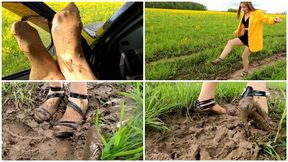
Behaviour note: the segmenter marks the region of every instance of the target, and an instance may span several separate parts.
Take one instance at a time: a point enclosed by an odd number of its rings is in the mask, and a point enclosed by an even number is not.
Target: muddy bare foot
[[[67,80],[95,80],[96,78],[90,68],[84,56],[81,45],[81,37],[82,23],[80,19],[79,11],[74,3],[70,3],[68,6],[54,16],[52,24],[52,34],[53,40],[55,47],[59,66],[63,74]]]
[[[36,29],[35,29],[26,22],[22,21],[17,21],[19,22],[15,22],[12,26],[12,31],[17,41],[20,48],[28,58],[31,64],[31,69],[29,79],[32,80],[62,80],[65,78],[64,77],[60,71],[56,63],[50,55],[47,50],[44,46],[42,42]]]
[[[77,98],[69,97],[69,99],[67,99],[73,103],[71,104],[68,103],[66,110],[62,118],[58,121],[54,127],[54,135],[58,137],[68,137],[72,135],[73,135],[74,131],[76,131],[78,126],[83,123],[84,117],[84,116],[88,108],[88,99],[79,99]],[[75,104],[79,109],[80,110],[75,110]]]
[[[226,113],[226,109],[225,109],[218,104],[217,104],[210,109],[217,114],[225,114]]]
[[[63,90],[53,91],[50,89],[47,96],[47,100],[36,109],[34,113],[34,119],[39,122],[41,122],[49,120],[54,113],[55,113],[57,109],[61,99],[62,99],[64,95],[64,91]]]
[[[267,114],[262,109],[257,103],[253,101],[253,97],[246,97],[242,99],[241,99],[239,103],[240,117],[241,120],[244,125],[245,130],[247,135],[249,136],[250,133],[248,123],[251,119],[252,120],[254,125],[260,129],[262,130],[269,131],[275,131],[277,130],[277,126],[275,127],[271,122]]]

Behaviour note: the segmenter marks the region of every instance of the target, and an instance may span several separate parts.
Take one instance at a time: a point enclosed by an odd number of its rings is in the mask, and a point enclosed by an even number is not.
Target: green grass
[[[145,41],[146,79],[160,80],[173,79],[186,79],[190,80],[199,79],[214,79],[218,76],[224,75],[232,71],[240,70],[242,67],[241,55],[243,51],[244,47],[234,48],[221,66],[212,66],[211,62],[219,56],[228,40],[234,38],[233,33],[238,24],[235,13],[206,11],[188,11],[180,10],[158,9],[145,9],[145,34],[146,32]],[[271,26],[264,24],[264,49],[261,51],[250,56],[250,61],[260,60],[280,52],[286,52],[286,16],[278,15],[283,19],[282,23]],[[286,71],[286,68],[282,67],[280,70]]]
[[[31,68],[28,60],[23,53],[19,48],[17,42],[12,33],[11,29],[13,22],[19,21],[21,18],[18,16],[2,7],[2,68],[2,77],[6,76],[20,72]],[[105,21],[119,8],[125,3],[123,2],[77,2],[75,3],[79,8],[80,12],[82,21],[84,25],[92,23],[98,21]],[[51,40],[50,39],[50,34],[38,28],[36,28],[38,31],[42,41],[46,47],[50,44]],[[59,11],[65,7],[69,2],[47,2],[48,5],[56,11]]]
[[[2,85],[2,105],[3,105],[10,101],[10,102],[14,103],[16,108],[20,108],[24,105],[23,104],[30,106],[32,106],[34,102],[33,95],[35,95],[34,92],[38,86],[33,83],[19,82],[3,82]]]
[[[129,83],[132,84],[134,88],[133,93],[121,92],[119,93],[123,95],[134,100],[136,104],[134,112],[133,117],[129,119],[128,123],[124,125],[120,124],[120,127],[117,130],[114,134],[108,137],[104,138],[101,134],[99,128],[99,122],[98,112],[96,115],[96,120],[95,125],[98,132],[102,138],[102,142],[104,146],[101,156],[101,160],[139,160],[143,158],[143,94],[143,89],[142,91],[143,84],[138,82],[139,83]],[[123,102],[120,115],[120,123],[123,121],[124,114],[125,110],[125,105]]]
[[[282,67],[286,67],[286,60],[280,60],[273,64],[268,66],[263,69],[257,71],[252,74],[245,77],[242,79],[249,80],[286,80],[286,71],[282,69],[284,68]]]
[[[192,108],[191,103],[196,100],[200,92],[201,86],[202,85],[200,82],[190,83],[181,82],[175,83],[147,82],[145,88],[145,126],[149,128],[153,128],[157,130],[164,130],[169,131],[169,127],[165,123],[161,121],[161,115],[167,114],[173,111],[177,111],[188,110]],[[286,82],[268,82],[267,87],[278,91],[282,96],[273,95],[268,98],[269,108],[269,113],[274,113],[281,114],[279,120],[278,131],[276,137],[267,143],[260,145],[260,151],[264,152],[276,160],[284,160],[286,155],[279,155],[276,150],[276,148],[282,148],[286,149]],[[225,102],[229,103],[234,100],[238,100],[243,90],[247,83],[241,82],[234,83],[228,82],[219,83],[216,92],[216,101]]]

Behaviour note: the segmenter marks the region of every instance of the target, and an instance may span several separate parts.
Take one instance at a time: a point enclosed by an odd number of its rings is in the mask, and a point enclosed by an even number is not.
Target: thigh
[[[238,38],[234,38],[234,39],[229,40],[229,43],[234,46],[240,46],[244,45],[242,41]]]

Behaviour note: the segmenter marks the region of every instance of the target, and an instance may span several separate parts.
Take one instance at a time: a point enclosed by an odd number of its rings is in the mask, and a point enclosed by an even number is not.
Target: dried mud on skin
[[[194,114],[188,117],[186,112],[178,112],[161,117],[161,118],[172,131],[164,132],[156,131],[152,129],[146,128],[145,148],[146,160],[215,160],[250,160],[271,159],[266,155],[258,153],[259,145],[268,142],[271,137],[276,135],[273,133],[260,130],[251,125],[248,127],[251,132],[251,136],[247,138],[243,125],[239,117],[239,112],[234,104],[220,104],[226,108],[228,113],[224,115],[200,115]],[[280,118],[271,116],[272,121],[276,124],[279,119]],[[286,157],[286,150],[276,150],[279,152]]]
[[[47,89],[45,90],[48,84],[38,83],[33,83],[39,85],[33,95],[35,96],[33,106],[24,104],[18,107],[13,102],[9,100],[2,107],[2,138],[3,142],[2,147],[2,159],[6,160],[82,160],[87,154],[87,146],[85,146],[86,141],[89,137],[88,132],[96,126],[94,124],[95,120],[96,108],[99,112],[99,117],[105,124],[100,124],[101,132],[104,136],[111,134],[116,131],[116,126],[119,121],[122,101],[126,103],[125,110],[125,114],[124,118],[128,118],[132,111],[133,103],[126,98],[116,93],[119,92],[129,92],[133,89],[128,86],[124,85],[105,83],[88,83],[88,93],[91,97],[89,99],[89,108],[86,117],[85,123],[77,129],[73,136],[67,139],[63,139],[54,137],[52,124],[61,118],[65,111],[67,101],[68,97],[66,96],[59,106],[57,111],[49,122],[37,123],[33,117],[33,110],[39,106],[46,99]],[[3,94],[3,100],[6,100],[9,95],[7,94]],[[69,91],[66,86],[66,95]]]

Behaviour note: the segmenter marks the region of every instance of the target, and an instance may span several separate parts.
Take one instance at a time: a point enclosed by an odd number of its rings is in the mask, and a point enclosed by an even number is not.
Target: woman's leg
[[[35,110],[34,114],[35,118],[38,122],[47,121],[56,111],[58,107],[60,100],[64,95],[63,83],[61,82],[49,82],[49,91],[47,95],[47,100],[43,103]],[[55,95],[58,94],[58,96],[52,96]],[[54,89],[54,88],[58,88],[59,89]],[[52,97],[49,97],[50,96]]]
[[[251,52],[248,47],[245,47],[245,48],[241,57],[242,58],[243,66],[243,71],[248,72],[249,64],[249,57],[251,53]]]
[[[234,38],[234,39],[229,40],[226,45],[224,49],[219,57],[220,58],[223,60],[231,51],[234,46],[239,46],[243,45],[242,41],[238,38]]]
[[[63,116],[60,120],[65,121],[74,121],[78,122],[82,121],[83,117],[76,111],[68,106],[67,106],[66,110]],[[75,93],[83,95],[88,95],[87,88],[87,83],[85,82],[71,82],[70,85],[70,93]],[[85,114],[86,110],[87,112],[88,106],[88,99],[82,99],[74,98],[69,96],[68,100],[72,101],[74,103],[79,106],[84,114]]]
[[[268,114],[268,107],[267,98],[262,96],[254,96],[253,98],[254,102],[255,102],[260,106],[261,110],[267,114]],[[253,87],[254,90],[264,91],[268,90],[266,88],[266,82],[249,82],[248,81],[247,86],[249,86]]]
[[[215,93],[217,86],[217,82],[203,82],[200,94],[198,98],[198,99],[200,102],[206,100],[208,100],[215,97]],[[219,113],[219,114],[226,113],[226,110],[223,108],[218,104],[217,104],[211,108],[214,112]]]
[[[43,44],[38,33],[36,29],[31,26],[26,22],[22,21],[17,21],[19,22],[15,22],[12,26],[12,31],[17,41],[20,48],[24,53],[25,55],[29,60],[31,65],[31,69],[29,79],[32,80],[61,80],[65,79],[60,70],[58,66],[51,56],[48,51]]]
[[[81,44],[81,39],[82,23],[80,18],[80,14],[78,9],[74,3],[70,3],[68,6],[61,11],[55,14],[54,19],[53,17],[52,27],[51,31],[56,51],[59,66],[63,74],[67,80],[92,80],[96,79],[85,58],[83,52]]]

